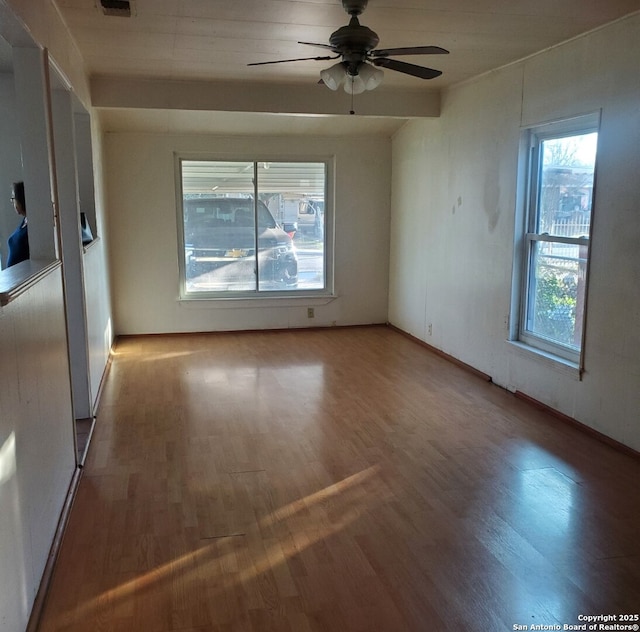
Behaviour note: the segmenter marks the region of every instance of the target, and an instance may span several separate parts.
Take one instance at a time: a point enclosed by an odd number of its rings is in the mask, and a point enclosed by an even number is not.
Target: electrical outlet
[[[432,334],[432,325],[433,324],[429,323],[428,328],[428,335],[431,336]]]
[[[307,312],[307,317],[310,318],[314,318],[314,308],[312,307],[308,307]]]

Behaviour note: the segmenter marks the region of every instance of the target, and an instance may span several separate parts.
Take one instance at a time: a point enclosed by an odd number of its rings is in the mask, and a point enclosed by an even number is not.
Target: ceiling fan
[[[441,71],[389,58],[396,55],[448,54],[449,50],[436,46],[420,46],[400,48],[376,49],[380,39],[374,31],[360,24],[358,17],[366,7],[369,0],[341,0],[345,10],[351,17],[349,24],[340,28],[331,34],[328,44],[305,42],[297,43],[331,50],[332,55],[251,63],[247,65],[252,66],[312,60],[323,61],[341,58],[340,62],[329,68],[321,71],[321,82],[334,91],[344,82],[345,91],[351,94],[357,94],[377,87],[382,80],[383,72],[380,68],[385,68],[423,79],[432,79],[441,75]]]

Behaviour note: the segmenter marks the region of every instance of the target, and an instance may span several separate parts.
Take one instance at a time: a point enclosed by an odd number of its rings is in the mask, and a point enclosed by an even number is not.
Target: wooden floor
[[[578,616],[640,612],[640,462],[460,369],[389,328],[375,328],[131,338],[119,341],[102,397],[97,422],[39,631],[317,632],[499,632],[538,625],[579,624]]]

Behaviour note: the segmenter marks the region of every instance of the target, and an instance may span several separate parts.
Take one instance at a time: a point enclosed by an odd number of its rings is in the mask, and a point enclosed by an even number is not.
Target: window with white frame
[[[523,343],[580,365],[584,334],[586,298],[598,131],[598,116],[583,117],[527,129],[527,158],[524,230],[521,236],[522,266],[521,283],[517,290],[520,308],[518,338]]]
[[[179,228],[180,244],[181,295],[186,298],[269,296],[304,294],[326,294],[328,273],[326,239],[327,218],[325,212],[327,181],[327,163],[323,161],[311,162],[193,160],[180,157],[178,161],[181,189]]]

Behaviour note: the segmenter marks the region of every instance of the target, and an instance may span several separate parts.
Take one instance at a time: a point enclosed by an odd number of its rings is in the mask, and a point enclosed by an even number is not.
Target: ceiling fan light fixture
[[[346,76],[346,71],[341,61],[327,69],[322,70],[320,73],[321,78],[324,84],[330,89],[336,91],[344,81]]]
[[[379,86],[382,81],[385,73],[380,69],[368,63],[362,63],[358,70],[358,75],[364,83],[365,90],[372,90]]]
[[[344,87],[345,92],[353,95],[360,94],[366,90],[365,81],[358,75],[352,75],[347,73],[345,82]]]

